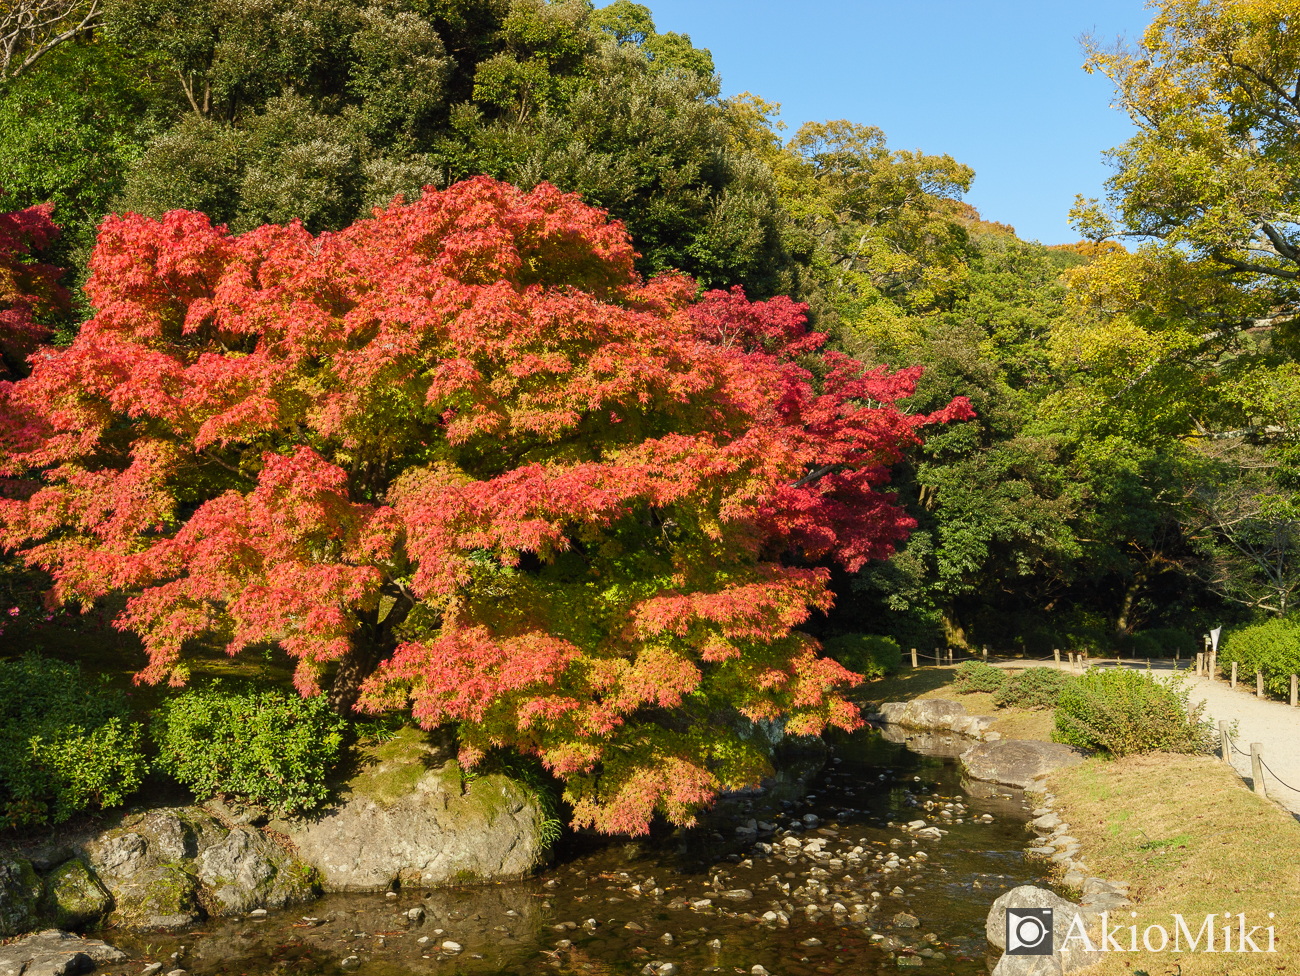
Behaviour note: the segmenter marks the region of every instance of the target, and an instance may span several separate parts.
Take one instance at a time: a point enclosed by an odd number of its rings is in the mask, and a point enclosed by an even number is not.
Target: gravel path
[[[1260,742],[1265,766],[1264,781],[1267,794],[1300,817],[1300,708],[1292,708],[1284,702],[1258,699],[1239,682],[1236,690],[1230,689],[1228,681],[1192,678],[1192,701],[1206,701],[1208,713],[1216,720],[1238,721],[1238,732],[1234,737],[1233,766],[1247,782],[1253,782],[1249,751],[1251,743]]]
[[[1239,680],[1237,690],[1230,689],[1228,680],[1190,677],[1192,702],[1204,701],[1208,713],[1216,724],[1221,720],[1238,723],[1238,732],[1232,739],[1237,748],[1233,750],[1232,765],[1247,783],[1253,785],[1249,745],[1256,742],[1262,744],[1262,758],[1267,767],[1264,775],[1266,794],[1300,818],[1300,708],[1292,708],[1282,701],[1257,699],[1253,692],[1253,680],[1247,684]],[[1052,662],[1004,660],[996,663],[998,667],[1054,666]],[[1152,671],[1170,673],[1173,669],[1173,662],[1151,661]],[[1089,662],[1094,666],[1114,667],[1116,663],[1113,659],[1095,660]],[[1125,661],[1120,662],[1123,666],[1146,669],[1146,662]],[[1060,664],[1060,669],[1069,670],[1069,664]]]

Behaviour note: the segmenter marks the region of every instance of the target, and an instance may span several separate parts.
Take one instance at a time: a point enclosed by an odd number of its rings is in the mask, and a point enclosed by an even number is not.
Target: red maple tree
[[[828,351],[790,299],[750,302],[737,290],[704,294],[680,274],[641,281],[624,227],[547,184],[527,193],[484,177],[387,208],[341,232],[313,236],[296,224],[231,236],[198,213],[110,218],[101,228],[87,291],[97,311],[69,349],[45,353],[9,396],[25,427],[4,462],[10,473],[40,471],[44,486],[27,500],[0,502],[0,540],[54,575],[56,597],[88,604],[113,590],[132,594],[117,625],[141,635],[149,660],[138,680],[183,682],[185,642],[219,635],[230,652],[274,640],[297,659],[297,687],[311,695],[333,665],[331,694],[339,707],[410,707],[421,725],[459,722],[465,763],[498,746],[534,754],[566,782],[577,822],[613,832],[643,832],[656,809],[683,824],[724,785],[752,782],[766,762],[739,720],[783,719],[792,733],[856,727],[858,712],[839,693],[855,679],[797,629],[812,609],[830,606],[826,559],[854,568],[888,554],[913,524],[880,488],[922,424],[972,416],[964,400],[930,416],[908,416],[893,405],[912,392],[918,371],[891,373]]]

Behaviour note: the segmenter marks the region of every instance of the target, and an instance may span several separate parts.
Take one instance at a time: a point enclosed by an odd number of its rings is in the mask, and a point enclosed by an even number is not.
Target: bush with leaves
[[[1053,740],[1080,747],[1105,751],[1116,757],[1148,752],[1199,753],[1214,751],[1217,736],[1211,722],[1204,714],[1204,703],[1193,705],[1189,702],[1190,689],[1181,675],[1166,681],[1157,680],[1151,673],[1121,668],[1091,669],[1062,690],[1056,712]]]
[[[1143,636],[1157,643],[1160,647],[1164,657],[1172,657],[1177,654],[1191,658],[1200,650],[1200,643],[1196,637],[1184,630],[1177,628],[1157,628],[1141,632],[1139,636]]]
[[[1290,675],[1300,674],[1300,621],[1293,617],[1270,619],[1262,623],[1231,629],[1226,633],[1220,645],[1219,665],[1226,670],[1235,662],[1241,675],[1252,676],[1258,671],[1263,673],[1265,687],[1268,692],[1279,695],[1289,695]]]
[[[1000,669],[979,661],[966,661],[957,667],[957,678],[953,685],[955,691],[962,694],[981,692],[996,692],[1004,687],[1008,679],[1007,673]]]
[[[98,687],[84,677],[76,666],[31,655],[16,661],[0,662],[0,824],[11,827],[64,822],[74,813],[93,807],[106,808],[120,803],[141,784],[146,768],[139,725],[129,723],[129,709],[122,694]]]
[[[901,650],[896,641],[889,637],[866,634],[844,634],[826,640],[822,646],[827,655],[850,670],[870,679],[880,678],[897,670],[901,663]]]
[[[236,795],[284,813],[313,809],[327,796],[326,775],[339,759],[347,722],[330,710],[324,696],[306,698],[280,690],[228,685],[216,680],[206,687],[189,689],[168,699],[156,712],[149,732],[161,751],[157,765],[203,798],[221,794]]]
[[[1063,691],[1075,679],[1067,673],[1053,668],[1033,667],[1009,676],[1005,683],[994,693],[993,702],[997,707],[1016,707],[1030,709],[1055,708]]]

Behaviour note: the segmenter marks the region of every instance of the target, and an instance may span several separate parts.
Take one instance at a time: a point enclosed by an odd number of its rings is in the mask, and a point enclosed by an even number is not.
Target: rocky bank
[[[376,891],[396,886],[423,887],[518,878],[531,870],[546,853],[542,837],[545,815],[535,796],[521,784],[503,775],[466,776],[444,747],[413,728],[384,743],[360,750],[353,774],[339,786],[334,802],[306,817],[266,822],[261,812],[215,801],[206,804],[117,812],[96,830],[64,831],[42,842],[13,847],[0,854],[0,937],[9,937],[50,925],[69,929],[100,923],[125,929],[176,930],[210,917],[306,903],[325,891]]]

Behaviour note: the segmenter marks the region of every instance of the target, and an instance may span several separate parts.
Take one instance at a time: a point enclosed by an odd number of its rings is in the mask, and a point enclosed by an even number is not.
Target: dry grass
[[[956,675],[956,667],[941,666],[937,667],[906,668],[899,673],[867,684],[860,689],[856,701],[865,706],[876,706],[887,701],[906,701],[938,698],[956,701],[964,706],[968,714],[994,716],[996,720],[991,728],[1007,739],[1050,741],[1055,715],[1050,709],[1032,710],[1013,708],[1000,708],[993,703],[993,694],[984,692],[958,693],[951,687]]]
[[[1096,875],[1131,882],[1138,915],[1113,919],[1111,924],[1138,924],[1138,952],[1111,953],[1089,976],[1175,973],[1177,962],[1183,976],[1258,976],[1300,972],[1300,823],[1276,805],[1249,792],[1234,773],[1213,757],[1154,754],[1113,761],[1094,759],[1054,775],[1050,784],[1057,797],[1057,808],[1083,846],[1085,859]],[[1173,934],[1172,913],[1182,914],[1195,934],[1210,913],[1219,915],[1219,949],[1225,912],[1246,914],[1249,928],[1261,924],[1262,948],[1267,948],[1266,926],[1276,924],[1276,954],[1149,953],[1140,939],[1147,926],[1160,924]],[[1121,945],[1130,945],[1127,927]]]

